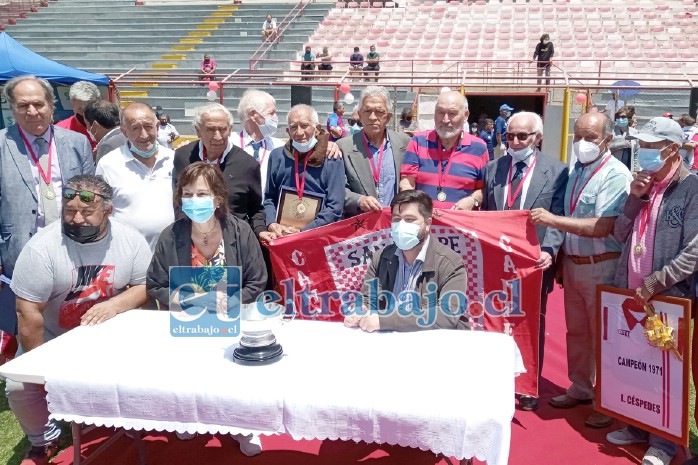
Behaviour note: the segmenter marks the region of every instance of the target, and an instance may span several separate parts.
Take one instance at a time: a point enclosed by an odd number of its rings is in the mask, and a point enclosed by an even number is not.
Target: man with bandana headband
[[[174,151],[157,143],[158,121],[151,107],[142,103],[132,103],[122,111],[121,130],[128,140],[126,144],[104,156],[97,164],[96,174],[103,176],[113,189],[114,218],[129,224],[143,234],[153,250],[162,231],[174,221],[173,192],[172,176],[174,161]]]
[[[397,194],[391,201],[392,219],[391,233],[394,243],[374,253],[366,273],[362,292],[361,307],[345,317],[344,325],[348,327],[358,327],[367,332],[381,330],[414,331],[428,329],[468,329],[463,300],[453,297],[442,308],[441,297],[447,294],[464,295],[467,284],[467,277],[463,259],[454,251],[430,235],[434,201],[425,193],[418,190],[406,190]],[[415,300],[412,313],[407,315],[397,310],[411,298]],[[393,293],[391,298],[377,298],[380,292]],[[436,291],[437,296],[426,297]]]
[[[28,242],[18,257],[11,286],[17,297],[17,312],[19,319],[19,354],[28,352],[78,326],[99,324],[128,310],[144,305],[147,300],[145,281],[151,255],[148,245],[142,235],[132,228],[110,217],[112,210],[112,189],[101,177],[92,175],[78,175],[68,181],[60,194],[63,201],[61,220],[48,225]],[[55,420],[50,420],[43,386],[13,381],[7,379],[6,390],[9,405],[32,446],[22,464],[46,464],[58,453],[58,440],[61,430]]]

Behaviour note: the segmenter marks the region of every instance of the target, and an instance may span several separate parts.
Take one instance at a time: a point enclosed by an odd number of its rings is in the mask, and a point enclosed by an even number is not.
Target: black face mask
[[[85,224],[77,225],[64,222],[63,221],[62,226],[63,233],[70,239],[81,244],[95,242],[101,231],[99,226],[93,226]]]
[[[81,125],[86,126],[86,122],[82,114],[75,113],[75,117],[76,119]]]

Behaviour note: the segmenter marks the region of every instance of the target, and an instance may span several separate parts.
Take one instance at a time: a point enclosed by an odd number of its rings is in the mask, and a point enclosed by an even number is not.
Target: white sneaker
[[[607,441],[613,444],[618,445],[628,445],[638,443],[647,442],[647,438],[642,438],[635,435],[626,427],[626,428],[608,433],[606,436]]]
[[[196,433],[191,433],[185,432],[181,433],[177,431],[176,430],[176,435],[178,439],[184,441],[193,439],[196,435]]]
[[[663,450],[654,447],[650,447],[644,456],[642,461],[642,465],[669,465],[673,457]]]
[[[239,442],[240,447],[240,451],[245,455],[249,457],[255,456],[261,453],[262,451],[260,436],[256,434],[245,435],[239,434],[231,435],[235,440]]]

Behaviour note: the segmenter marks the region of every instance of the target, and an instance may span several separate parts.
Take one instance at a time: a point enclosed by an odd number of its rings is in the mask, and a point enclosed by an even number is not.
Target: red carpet
[[[545,363],[540,391],[542,407],[536,412],[517,411],[512,424],[512,442],[509,464],[514,465],[614,465],[639,464],[647,446],[643,444],[619,447],[605,442],[605,433],[624,426],[618,422],[603,430],[589,429],[584,424],[585,417],[592,411],[590,405],[568,410],[555,409],[546,404],[549,398],[562,393],[568,384],[566,363],[565,330],[562,291],[557,290],[549,297]],[[178,441],[174,434],[154,433],[145,437],[145,450],[149,465],[227,464],[304,465],[346,465],[364,463],[383,465],[421,465],[446,464],[445,460],[439,460],[433,453],[399,447],[358,444],[339,441],[294,441],[288,436],[262,437],[264,452],[257,457],[247,458],[240,453],[236,443],[229,437],[199,436],[190,441]],[[92,463],[100,465],[118,465],[138,464],[138,452],[132,439],[123,437]],[[109,436],[108,430],[98,430],[88,436],[89,441],[83,447],[83,454],[88,454]],[[72,447],[53,460],[58,465],[72,464]],[[671,464],[681,465],[686,458],[681,449]]]

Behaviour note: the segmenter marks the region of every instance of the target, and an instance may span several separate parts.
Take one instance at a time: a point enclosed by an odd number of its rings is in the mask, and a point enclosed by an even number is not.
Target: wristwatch
[[[474,199],[474,208],[479,208],[480,206],[480,202],[476,199]]]

